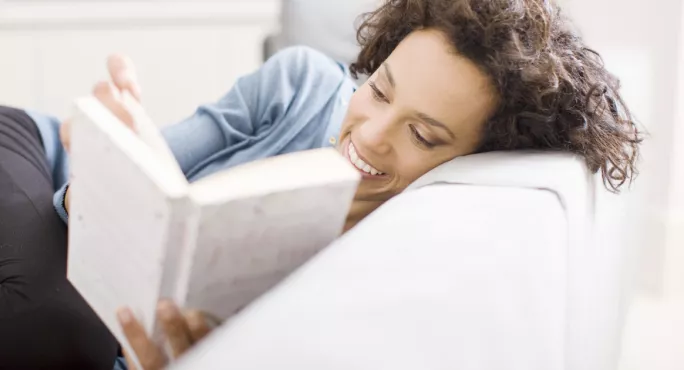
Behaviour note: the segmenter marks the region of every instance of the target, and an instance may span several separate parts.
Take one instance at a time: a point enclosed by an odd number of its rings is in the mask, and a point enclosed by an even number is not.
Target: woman
[[[312,49],[291,48],[274,56],[259,70],[243,78],[217,103],[200,107],[193,116],[164,130],[165,136],[188,179],[192,181],[216,171],[262,157],[325,146],[334,146],[364,174],[347,220],[348,229],[429,170],[456,157],[485,151],[532,149],[571,152],[583,157],[591,171],[600,172],[608,189],[616,192],[635,175],[640,135],[620,97],[616,80],[603,66],[597,54],[586,47],[551,1],[539,0],[391,0],[367,16],[357,34],[363,50],[348,70]],[[68,185],[52,183],[55,173],[64,173],[54,121],[44,116],[6,109],[0,127],[0,171],[4,171],[0,195],[0,243],[10,248],[0,249],[0,287],[0,321],[10,327],[12,354],[0,353],[24,367],[105,368],[114,361],[116,344],[64,278],[65,228],[46,210],[54,186],[62,186],[53,197],[61,217],[67,219]],[[184,317],[171,302],[160,302],[160,316],[175,355],[181,354],[208,331],[200,314]],[[122,120],[130,124],[130,118],[117,99],[117,89],[139,92],[131,69],[119,58],[111,59],[112,83],[99,83],[94,94]],[[120,321],[145,369],[163,367],[161,351],[150,342],[130,312],[122,309]],[[370,74],[369,80],[357,89],[349,75]],[[68,124],[61,131],[68,147]],[[65,339],[49,343],[60,335]]]

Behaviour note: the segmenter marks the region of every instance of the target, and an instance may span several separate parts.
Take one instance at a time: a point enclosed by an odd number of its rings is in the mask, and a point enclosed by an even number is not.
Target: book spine
[[[177,255],[175,271],[175,285],[173,288],[173,293],[174,300],[179,307],[184,308],[188,299],[190,277],[197,248],[198,235],[200,226],[200,222],[201,210],[199,206],[189,199],[186,204],[186,211],[179,215],[182,219],[184,230],[183,239],[184,237],[184,245]]]
[[[191,254],[194,248],[198,215],[198,209],[189,198],[173,199],[172,201],[170,218],[168,223],[169,227],[167,234],[167,251],[163,267],[162,283],[160,287],[160,297],[175,300],[173,301],[181,307],[185,302],[184,292],[188,289],[183,289],[183,277],[185,268],[186,260]]]
[[[159,295],[160,299],[170,299],[182,308],[185,303],[187,292],[188,261],[194,250],[197,230],[199,210],[189,198],[169,199],[170,209],[171,210],[168,222],[168,227],[166,235],[166,254],[163,263],[163,269]],[[162,344],[164,340],[161,329],[155,319],[152,337],[155,342]]]

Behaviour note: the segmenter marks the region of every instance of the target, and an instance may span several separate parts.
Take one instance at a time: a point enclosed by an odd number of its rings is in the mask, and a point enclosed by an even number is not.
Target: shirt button
[[[329,138],[329,142],[331,145],[335,145],[337,141],[335,137],[333,136]]]

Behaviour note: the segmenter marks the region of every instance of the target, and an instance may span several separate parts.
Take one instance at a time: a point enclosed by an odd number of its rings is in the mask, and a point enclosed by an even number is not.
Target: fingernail
[[[119,310],[117,314],[119,321],[123,324],[127,324],[133,321],[133,317],[132,313],[128,308],[124,308]]]

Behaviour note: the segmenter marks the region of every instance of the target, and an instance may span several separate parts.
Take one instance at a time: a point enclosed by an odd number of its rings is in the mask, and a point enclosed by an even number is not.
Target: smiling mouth
[[[350,162],[359,170],[373,176],[381,176],[385,174],[370,165],[360,158],[356,151],[356,149],[351,141],[348,146],[348,151]]]

